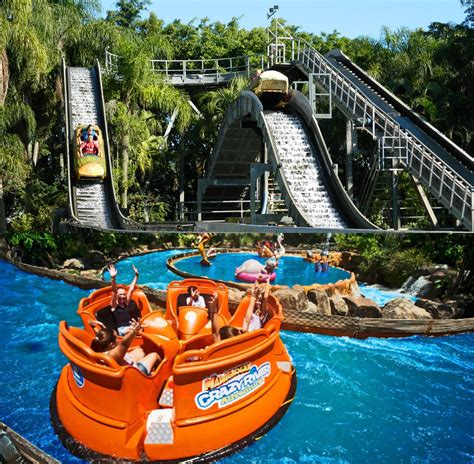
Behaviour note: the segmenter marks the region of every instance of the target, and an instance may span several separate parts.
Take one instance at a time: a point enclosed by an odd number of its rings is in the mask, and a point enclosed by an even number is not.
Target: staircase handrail
[[[376,137],[376,128],[380,129],[383,133],[387,133],[406,142],[406,148],[412,156],[412,160],[417,155],[421,173],[423,166],[423,158],[432,158],[431,164],[437,164],[443,169],[439,181],[440,185],[438,195],[441,199],[441,192],[444,186],[451,190],[451,197],[450,204],[454,206],[454,196],[456,195],[462,207],[459,211],[461,218],[465,218],[466,209],[472,210],[472,205],[474,193],[474,186],[467,182],[445,163],[438,155],[415,136],[411,134],[408,130],[404,129],[389,115],[364,95],[320,53],[304,39],[298,38],[297,47],[292,46],[292,61],[302,63],[308,70],[312,70],[316,67],[318,72],[331,75],[331,83],[334,87],[333,95],[341,101],[346,97],[347,103],[352,102],[352,114],[356,115],[356,108],[360,108],[364,117],[371,114],[370,121],[372,128],[372,137]],[[289,36],[284,39],[295,40],[293,36],[278,22],[279,27]],[[472,228],[472,218],[467,218],[468,225]],[[325,78],[320,78],[321,85],[325,85]]]

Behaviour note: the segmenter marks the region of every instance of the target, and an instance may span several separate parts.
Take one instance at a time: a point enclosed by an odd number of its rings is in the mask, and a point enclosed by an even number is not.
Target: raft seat
[[[251,297],[247,295],[241,301],[229,323],[229,325],[236,327],[242,327],[243,322],[248,307],[248,303]],[[267,327],[268,323],[275,318],[281,320],[283,317],[281,313],[281,306],[276,302],[275,298],[271,295],[268,296],[267,306],[270,316],[269,320],[264,327]]]
[[[133,366],[121,366],[111,357],[103,353],[97,353],[90,348],[91,335],[83,330],[75,327],[69,327],[63,320],[60,324],[59,346],[71,363],[68,370],[68,382],[71,388],[71,402],[87,415],[107,418],[111,420],[118,420],[122,423],[132,423],[142,416],[144,410],[151,410],[156,408],[159,395],[165,380],[170,374],[169,369],[161,369],[166,359],[160,363],[151,376],[146,376]],[[81,388],[81,381],[88,384],[88,388]],[[115,405],[112,409],[109,404]]]
[[[61,348],[68,352],[73,352],[75,356],[79,355],[84,360],[94,364],[98,364],[117,370],[120,368],[119,364],[110,356],[103,353],[95,352],[90,346],[93,336],[81,329],[74,327],[69,328],[66,322],[62,321],[60,324],[60,338],[59,342]]]
[[[111,309],[109,308],[112,294],[110,287],[97,290],[92,297],[82,299],[77,312],[82,320],[85,330],[93,335],[95,331],[89,326],[89,321],[96,319],[103,323],[107,327],[116,330],[117,326],[114,318]],[[131,301],[135,303],[131,309],[131,314],[133,318],[138,319],[153,311],[145,294],[139,289],[135,289],[132,295]],[[128,287],[120,284],[118,288],[128,289]]]
[[[165,318],[169,321],[173,321],[173,325],[177,323],[179,312],[179,307],[186,306],[186,300],[188,296],[187,289],[190,286],[196,286],[206,301],[207,307],[209,299],[214,292],[217,292],[217,299],[218,313],[222,314],[226,317],[229,317],[228,302],[228,296],[226,287],[223,284],[214,282],[209,280],[197,279],[186,279],[181,281],[174,281],[169,284],[167,292],[166,303],[166,313]]]
[[[186,301],[188,296],[190,296],[187,293],[178,295],[177,301],[178,317],[179,315],[179,311],[181,307],[186,307],[188,306]],[[201,293],[201,295],[204,299],[206,304],[206,308],[210,308],[209,307],[209,299],[210,299],[212,295],[210,294],[205,293]],[[204,309],[206,309],[205,308],[201,308]]]

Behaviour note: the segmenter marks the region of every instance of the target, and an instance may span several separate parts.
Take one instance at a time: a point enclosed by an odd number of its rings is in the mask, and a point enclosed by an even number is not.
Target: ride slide
[[[112,177],[112,168],[109,149],[100,67],[97,60],[95,66],[90,68],[72,67],[67,67],[63,64],[66,123],[67,157],[69,196],[69,214],[76,225],[109,230],[118,229],[135,229],[134,224],[123,216],[116,203]],[[98,128],[102,134],[101,143],[101,154],[104,158],[105,164],[105,175],[97,177],[78,177],[77,160],[78,155],[75,140],[78,126],[90,124]]]
[[[316,120],[312,115],[312,109],[306,97],[298,91],[293,91],[291,98],[282,111],[265,112],[265,118],[270,128],[277,147],[275,152],[276,162],[284,179],[280,180],[279,185],[281,190],[286,189],[290,191],[293,204],[307,220],[308,224],[313,227],[332,228],[336,229],[349,228],[373,229],[377,228],[358,210],[346,192],[336,172],[321,132]]]
[[[240,193],[236,191],[236,183],[232,183],[232,175],[237,180],[249,175],[250,166],[254,163],[261,161],[262,141],[265,146],[272,169],[289,214],[296,225],[335,229],[353,228],[372,229],[377,228],[360,213],[345,191],[337,175],[318,125],[312,114],[308,100],[301,93],[294,91],[290,100],[282,110],[265,110],[261,101],[253,92],[245,91],[229,107],[215,148],[209,163],[208,179],[215,179],[222,193],[228,184],[228,191],[235,195],[242,195],[246,187],[242,185]],[[210,188],[210,194],[204,193],[204,200],[211,198],[214,191]],[[229,163],[233,163],[233,170],[229,170]],[[238,143],[237,137],[241,139],[243,143]]]
[[[335,49],[324,56],[341,73],[350,80],[368,97],[388,114],[392,114],[401,127],[408,130],[423,143],[437,152],[446,164],[459,169],[461,174],[466,174],[470,180],[474,179],[474,158],[458,146],[443,134],[421,117],[403,102],[349,59],[342,51]],[[467,168],[467,172],[459,167],[459,163]]]

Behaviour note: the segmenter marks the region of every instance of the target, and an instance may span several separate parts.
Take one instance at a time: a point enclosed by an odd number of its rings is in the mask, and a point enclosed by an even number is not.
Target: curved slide
[[[265,111],[259,98],[253,92],[245,91],[229,107],[215,148],[209,164],[208,174],[209,186],[202,196],[203,201],[211,200],[215,202],[217,198],[242,197],[248,189],[251,165],[264,161],[263,151],[267,151],[267,159],[283,197],[289,214],[296,225],[330,229],[358,228],[363,229],[376,229],[374,225],[364,217],[351,201],[337,175],[318,125],[314,118],[308,100],[296,90],[283,111]]]
[[[69,195],[69,215],[73,223],[78,226],[109,230],[124,229],[136,229],[137,225],[123,216],[116,203],[112,177],[112,167],[110,156],[100,69],[99,61],[96,61],[96,65],[90,68],[68,67],[63,63],[66,123],[67,155],[67,160]],[[74,171],[74,151],[73,147],[74,129],[81,124],[90,124],[98,126],[102,131],[104,143],[104,155],[106,160],[107,174],[104,180],[77,180]]]

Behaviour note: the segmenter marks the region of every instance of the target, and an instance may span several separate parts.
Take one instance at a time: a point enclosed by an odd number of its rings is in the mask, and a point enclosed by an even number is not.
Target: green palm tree
[[[122,208],[128,208],[128,190],[136,170],[128,167],[135,166],[145,173],[151,170],[153,163],[149,160],[163,152],[166,144],[156,141],[160,139],[162,125],[157,123],[157,119],[149,116],[151,111],[166,119],[177,109],[175,126],[180,134],[190,125],[192,112],[187,95],[167,83],[151,69],[151,58],[170,55],[170,49],[167,42],[161,37],[155,35],[144,39],[129,36],[124,33],[117,42],[115,51],[119,57],[118,70],[119,79],[108,79],[108,94],[118,96],[119,103],[109,105],[113,131],[113,141],[119,152],[120,177],[119,182],[120,202]]]

